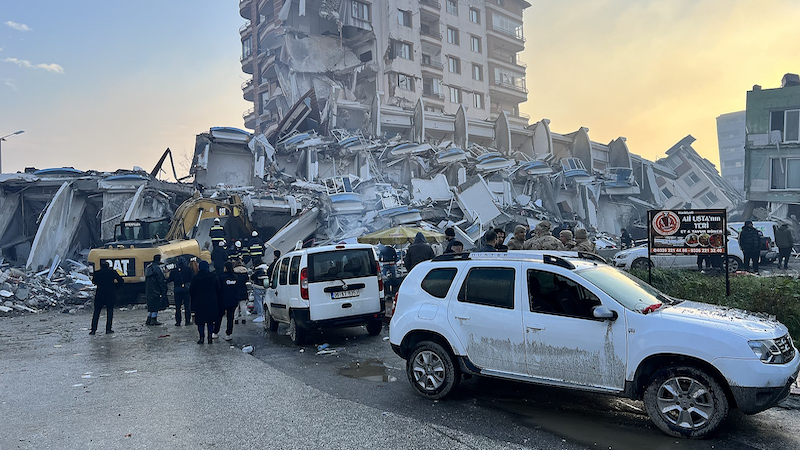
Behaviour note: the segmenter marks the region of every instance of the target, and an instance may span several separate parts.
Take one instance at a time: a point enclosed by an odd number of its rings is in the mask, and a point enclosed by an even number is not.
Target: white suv
[[[786,397],[797,376],[800,361],[786,327],[773,319],[713,305],[673,299],[636,278],[609,265],[572,256],[543,251],[512,251],[505,253],[482,253],[447,255],[417,265],[405,279],[398,292],[394,314],[390,324],[390,339],[393,350],[406,361],[407,378],[420,394],[433,399],[443,398],[458,385],[462,374],[486,376],[609,394],[643,400],[649,417],[665,433],[680,437],[701,438],[716,429],[733,406],[750,415],[768,409]]]

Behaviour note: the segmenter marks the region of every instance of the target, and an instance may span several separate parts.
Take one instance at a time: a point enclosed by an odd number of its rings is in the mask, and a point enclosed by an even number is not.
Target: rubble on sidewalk
[[[18,313],[39,313],[45,310],[56,308],[71,309],[81,309],[93,298],[96,287],[91,282],[86,265],[73,261],[66,261],[64,265],[69,265],[72,270],[66,270],[60,266],[56,266],[53,270],[52,276],[48,279],[49,270],[37,273],[31,270],[21,270],[14,268],[0,269],[0,314],[7,315]]]

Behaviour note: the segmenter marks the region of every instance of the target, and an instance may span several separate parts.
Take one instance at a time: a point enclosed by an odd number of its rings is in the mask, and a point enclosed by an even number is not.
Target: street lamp
[[[6,138],[24,133],[24,130],[20,130],[13,133],[0,137],[0,174],[2,174],[2,153],[1,151],[2,147],[2,142],[6,140]]]

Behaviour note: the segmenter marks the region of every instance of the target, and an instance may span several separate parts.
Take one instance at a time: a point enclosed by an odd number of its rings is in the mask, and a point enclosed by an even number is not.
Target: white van
[[[365,325],[370,336],[380,334],[384,317],[383,286],[378,259],[372,246],[365,244],[339,244],[295,250],[284,255],[276,265],[266,288],[265,305],[265,329],[276,331],[280,322],[289,324],[290,338],[297,344],[303,344],[307,331],[316,329]]]

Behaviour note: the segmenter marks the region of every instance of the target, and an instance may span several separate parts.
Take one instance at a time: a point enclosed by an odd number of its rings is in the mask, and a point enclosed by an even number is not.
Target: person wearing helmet
[[[225,231],[222,226],[219,218],[215,218],[214,223],[210,229],[209,234],[212,244],[214,248],[218,246],[220,242],[225,240]]]
[[[212,250],[211,256],[213,264],[214,271],[218,276],[223,273],[224,269],[224,265],[228,258],[226,245],[226,241],[224,239],[216,244]]]
[[[234,262],[233,261],[241,259],[241,251],[242,245],[241,241],[237,239],[233,245],[229,246],[227,253],[228,261]]]
[[[254,267],[261,265],[263,263],[264,249],[264,244],[260,237],[258,232],[254,230],[251,234],[252,236],[250,240],[249,253],[250,258]]]

